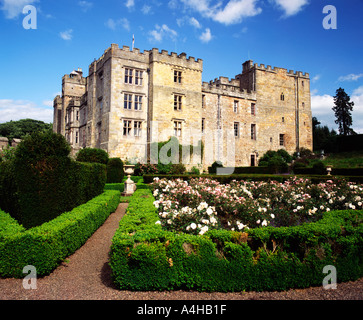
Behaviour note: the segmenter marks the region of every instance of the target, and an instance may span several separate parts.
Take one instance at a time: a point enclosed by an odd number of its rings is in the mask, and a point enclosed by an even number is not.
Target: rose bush
[[[152,186],[155,199],[154,205],[158,209],[160,219],[157,223],[170,230],[195,234],[203,234],[209,230],[221,228],[240,231],[244,229],[269,226],[279,227],[297,225],[307,222],[314,222],[322,218],[322,213],[332,210],[363,209],[363,186],[347,182],[343,180],[334,182],[330,179],[324,183],[312,184],[310,180],[293,178],[283,183],[275,182],[233,181],[229,184],[223,184],[207,178],[196,178],[186,182],[180,179],[170,180],[155,178]]]

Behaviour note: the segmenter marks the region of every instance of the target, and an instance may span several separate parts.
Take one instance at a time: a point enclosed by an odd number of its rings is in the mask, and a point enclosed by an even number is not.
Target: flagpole
[[[132,52],[134,48],[135,37],[134,39],[134,35],[133,33],[132,47]]]

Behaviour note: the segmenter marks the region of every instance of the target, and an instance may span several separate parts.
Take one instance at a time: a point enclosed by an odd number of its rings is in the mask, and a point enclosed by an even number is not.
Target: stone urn
[[[134,172],[134,165],[124,165],[124,171],[128,178],[127,179],[125,182],[124,193],[123,191],[123,196],[129,196],[133,194],[136,189],[136,184],[131,179],[131,177]]]
[[[327,165],[326,169],[328,177],[329,176],[331,175],[332,167],[331,165]]]

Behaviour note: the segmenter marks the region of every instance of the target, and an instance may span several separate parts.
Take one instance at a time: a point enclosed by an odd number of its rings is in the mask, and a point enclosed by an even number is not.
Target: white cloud
[[[1,10],[3,10],[7,19],[13,19],[18,17],[22,12],[24,7],[28,5],[32,4],[39,1],[37,0],[1,0],[2,5]]]
[[[151,6],[145,5],[144,5],[141,10],[143,14],[144,14],[146,15],[151,13],[151,8],[152,10]]]
[[[105,26],[112,30],[115,30],[120,26],[125,29],[125,30],[130,31],[130,24],[127,18],[123,18],[116,20],[115,20],[111,18],[105,22]]]
[[[182,18],[178,18],[176,21],[178,26],[181,27],[185,25],[185,24],[190,25],[198,29],[200,29],[202,26],[198,20],[196,18],[187,16],[183,16]]]
[[[65,31],[59,33],[60,36],[63,40],[68,41],[72,40],[73,36],[73,30],[71,29],[69,29]]]
[[[116,20],[114,20],[110,18],[111,19],[108,19],[105,23],[105,24],[109,29],[114,30],[115,30],[117,25],[115,21]]]
[[[353,123],[353,129],[358,133],[359,133],[363,134],[363,86],[361,86],[356,89],[353,92],[351,96],[351,101],[355,102],[354,103],[352,115]]]
[[[284,11],[284,16],[287,17],[292,16],[296,14],[302,10],[304,6],[308,4],[310,2],[307,0],[273,0],[277,5],[278,7]]]
[[[125,4],[125,6],[129,9],[133,8],[135,5],[135,0],[127,0]]]
[[[357,89],[353,90],[352,96],[363,96],[363,86],[358,87]]]
[[[360,78],[363,77],[363,73],[359,74],[351,74],[344,76],[339,77],[338,81],[356,81]]]
[[[93,7],[93,3],[88,1],[80,1],[79,0],[78,5],[81,7],[82,11],[87,12],[89,10]]]
[[[311,99],[312,111],[312,115],[316,117],[323,125],[327,125],[331,129],[337,129],[337,125],[335,123],[335,117],[334,112],[332,109],[334,106],[334,97],[330,95],[327,94],[323,95],[312,95]],[[352,115],[353,125],[352,127],[355,132],[363,134],[363,85],[353,91],[350,101],[353,101],[354,103]]]
[[[326,94],[322,95],[312,95],[311,98],[311,102],[312,116],[317,118],[318,120],[321,124],[321,126],[328,126],[329,129],[333,129],[337,131],[337,126],[335,123],[335,117],[334,112],[332,109],[334,105],[334,101],[333,96]]]
[[[245,34],[248,32],[248,28],[247,27],[243,27],[240,31],[237,32],[232,35],[233,37],[238,39],[239,38],[240,38]]]
[[[178,6],[178,0],[170,0],[168,3],[168,7],[173,10],[175,10]]]
[[[201,25],[198,20],[193,17],[189,19],[189,23],[196,28],[200,29],[201,27]]]
[[[318,81],[321,77],[321,76],[322,75],[319,74],[315,75],[312,79],[312,83],[314,83]]]
[[[22,119],[29,118],[31,119],[43,121],[50,124],[53,120],[53,108],[48,107],[46,108],[37,106],[34,102],[23,100],[4,99],[0,99],[0,116],[1,122],[7,122],[12,120],[15,121]]]
[[[44,106],[51,107],[53,107],[53,100],[45,100],[42,102]]]
[[[230,0],[224,9],[217,11],[213,17],[213,19],[221,23],[228,25],[233,24],[240,23],[244,17],[249,17],[257,15],[262,12],[262,8],[256,8],[256,0],[244,0],[240,1],[234,0]]]
[[[150,36],[149,41],[154,42],[161,42],[165,37],[170,40],[175,41],[178,35],[178,33],[174,30],[169,28],[167,25],[163,24],[161,27],[158,25],[155,26],[155,30],[150,31],[149,34]]]
[[[206,28],[204,32],[202,34],[199,39],[203,42],[206,43],[207,43],[212,40],[213,37],[209,28]]]
[[[311,100],[311,104],[313,116],[326,116],[331,113],[332,115],[333,113],[332,109],[334,105],[334,101],[333,96],[326,94],[324,95],[312,95]]]
[[[185,6],[190,8],[198,12],[203,16],[226,25],[240,23],[245,17],[249,17],[257,15],[262,12],[261,8],[256,7],[257,0],[231,0],[223,7],[223,2],[218,2],[214,5],[211,5],[210,0],[181,0]]]

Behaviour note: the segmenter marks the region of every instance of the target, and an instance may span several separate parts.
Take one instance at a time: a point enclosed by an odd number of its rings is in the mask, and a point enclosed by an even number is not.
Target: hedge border
[[[114,212],[119,204],[120,196],[120,192],[116,190],[107,190],[102,194],[68,212],[62,214],[56,218],[39,226],[26,230],[5,212],[0,210],[0,277],[8,277],[21,278],[25,276],[22,271],[25,266],[30,265],[35,266],[38,276],[42,276],[50,274],[64,259],[73,253],[83,245],[87,240],[104,222],[112,212]]]
[[[228,183],[234,180],[238,180],[269,181],[277,181],[282,183],[294,177],[299,178],[310,179],[314,183],[324,182],[327,180],[345,180],[349,182],[363,183],[363,176],[339,176],[317,175],[309,175],[283,174],[279,175],[267,174],[243,174],[221,175],[213,175],[209,174],[205,175],[194,175],[190,174],[178,175],[167,175],[155,174],[153,175],[150,174],[142,176],[145,183],[152,183],[153,179],[157,177],[161,179],[165,178],[168,179],[175,179],[179,178],[185,180],[189,180],[193,178],[207,178],[219,181],[221,183]]]
[[[327,213],[318,222],[292,227],[275,228],[271,227],[252,229],[245,233],[222,230],[208,232],[202,236],[175,233],[163,230],[160,225],[155,224],[159,217],[153,204],[154,199],[149,189],[138,189],[130,199],[127,212],[113,238],[110,254],[110,264],[114,283],[120,290],[171,290],[182,289],[214,292],[218,291],[222,292],[250,290],[261,291],[286,290],[292,288],[302,288],[321,285],[325,276],[322,272],[324,265],[334,265],[337,269],[338,282],[355,280],[363,276],[363,211],[334,211]]]

